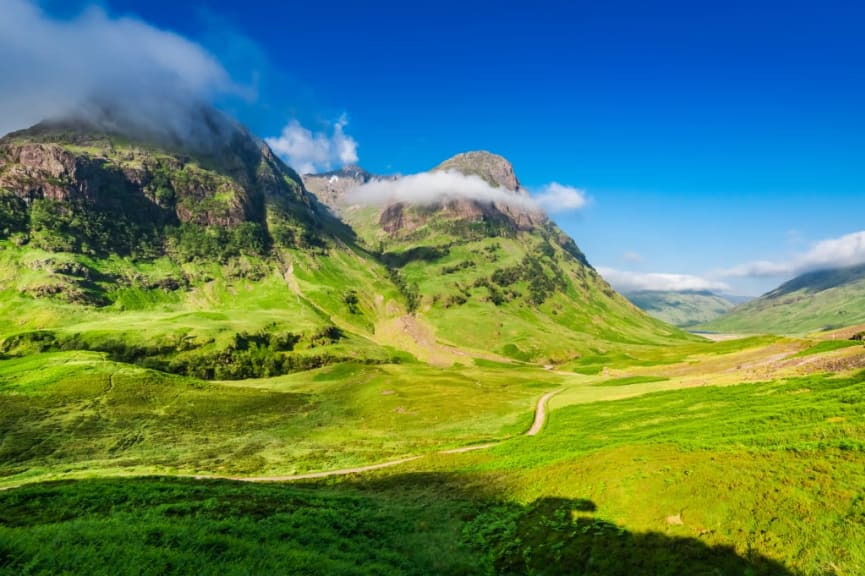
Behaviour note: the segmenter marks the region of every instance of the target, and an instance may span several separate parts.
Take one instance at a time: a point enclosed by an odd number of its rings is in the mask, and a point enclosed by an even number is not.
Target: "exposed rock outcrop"
[[[202,152],[167,148],[161,145],[133,140],[123,135],[100,131],[80,122],[42,123],[30,129],[10,134],[0,140],[0,189],[29,203],[41,199],[84,206],[111,213],[120,213],[133,220],[157,223],[186,222],[209,226],[233,227],[248,221],[265,224],[268,204],[277,203],[306,220],[314,216],[313,201],[306,193],[296,173],[282,163],[265,144],[237,125],[231,138]]]

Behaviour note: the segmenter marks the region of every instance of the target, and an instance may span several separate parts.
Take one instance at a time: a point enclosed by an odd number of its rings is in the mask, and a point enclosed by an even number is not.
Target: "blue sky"
[[[237,90],[212,90],[215,101],[264,137],[277,137],[290,125],[326,140],[315,163],[334,166],[349,157],[330,147],[336,136],[353,145],[360,164],[374,173],[422,172],[461,150],[488,149],[510,158],[524,186],[537,191],[553,181],[583,190],[590,200],[581,210],[557,212],[553,217],[576,240],[592,262],[620,286],[672,286],[726,286],[732,293],[759,294],[807,267],[854,262],[865,261],[865,238],[854,234],[865,227],[865,51],[865,7],[856,2],[664,1],[408,2],[170,2],[158,0],[106,0],[99,3],[108,21],[127,15],[157,29],[168,30],[198,46],[222,66]],[[45,0],[43,18],[74,20],[93,3]]]

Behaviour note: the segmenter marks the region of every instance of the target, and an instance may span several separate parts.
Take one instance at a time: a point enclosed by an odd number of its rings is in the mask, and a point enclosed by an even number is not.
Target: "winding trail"
[[[533,424],[526,434],[526,436],[534,436],[538,434],[544,426],[546,418],[546,405],[550,398],[560,391],[555,389],[555,391],[549,392],[540,398],[537,404],[535,412],[535,418]]]
[[[281,476],[238,477],[223,475],[177,475],[181,477],[192,478],[198,480],[226,480],[256,483],[270,483],[289,482],[349,475],[363,473],[396,466],[423,458],[427,455],[414,455],[395,460],[364,466],[342,469]],[[524,436],[535,436],[541,431],[545,423],[547,410],[546,405],[550,398],[561,390],[557,390],[547,393],[540,398],[536,404],[534,421],[530,429],[526,432]],[[503,441],[472,445],[439,451],[432,454],[458,454],[490,448],[501,444]],[[8,490],[24,484],[0,487],[0,491]],[[109,382],[113,387],[113,379]]]
[[[285,476],[243,477],[231,477],[221,476],[199,475],[194,476],[195,479],[228,479],[237,481],[252,482],[286,482],[310,479],[317,479],[335,476],[340,476],[361,473],[381,469],[398,465],[419,459],[422,456],[412,456],[401,459],[372,465],[359,467]]]
[[[196,475],[191,477],[199,480],[212,479],[217,479],[257,483],[278,482],[289,482],[312,479],[318,479],[337,476],[343,476],[368,472],[395,466],[417,460],[424,456],[417,455],[371,465],[342,469],[283,476],[237,477],[218,475]],[[531,427],[524,435],[528,436],[535,436],[542,430],[546,419],[546,407],[548,400],[560,390],[556,390],[547,393],[540,398],[536,405],[534,422]],[[474,445],[439,451],[434,454],[457,454],[490,448],[501,444],[501,442],[494,442],[484,444]]]

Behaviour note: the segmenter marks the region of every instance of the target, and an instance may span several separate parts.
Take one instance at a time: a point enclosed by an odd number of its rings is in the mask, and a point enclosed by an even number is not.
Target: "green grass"
[[[846,340],[826,340],[796,354],[795,357],[801,357],[815,355],[855,346],[862,346],[861,342]]]
[[[845,377],[818,375],[763,383],[662,392],[609,402],[578,405],[555,409],[542,435],[534,438],[517,438],[486,452],[439,459],[423,469],[446,470],[489,478],[516,502],[528,503],[546,497],[594,501],[602,518],[635,531],[660,531],[670,535],[695,537],[712,546],[731,546],[739,555],[758,553],[779,562],[795,574],[859,574],[865,562],[865,445],[865,373]]]
[[[572,406],[554,411],[542,436],[521,437],[482,452],[437,456],[369,475],[287,486],[159,478],[84,480],[28,486],[0,493],[0,569],[10,573],[49,573],[63,567],[74,572],[110,573],[120,567],[135,566],[143,573],[254,573],[295,572],[312,573],[475,574],[572,573],[575,566],[591,566],[594,574],[857,574],[865,561],[865,491],[865,444],[865,374],[844,377],[821,375],[763,383],[665,392],[612,402]],[[357,375],[343,366],[318,373],[313,380],[331,385]]]
[[[657,376],[641,376],[631,376],[606,380],[594,384],[594,386],[603,386],[607,387],[614,386],[626,386],[636,384],[662,382],[668,381],[670,378]]]
[[[0,509],[4,510],[4,521],[0,526],[0,574],[48,574],[57,572],[107,574],[133,570],[141,574],[465,574],[571,573],[575,566],[590,566],[594,574],[650,573],[655,575],[704,574],[790,574],[779,564],[752,552],[747,559],[722,546],[708,546],[696,539],[659,533],[635,533],[595,515],[594,503],[583,499],[545,498],[523,505],[502,499],[496,491],[448,474],[396,475],[378,481],[342,483],[332,486],[261,486],[222,482],[151,478],[131,480],[96,480],[38,485],[0,494]]]
[[[361,465],[519,434],[529,427],[535,398],[553,387],[560,377],[537,370],[514,374],[505,369],[439,370],[416,364],[381,366],[348,363],[283,377],[235,382],[204,382],[108,361],[102,354],[90,352],[58,352],[0,361],[0,486],[41,477],[60,477],[94,473],[200,473],[224,475],[286,474]]]
[[[571,573],[574,566],[591,566],[596,574],[856,574],[865,561],[865,491],[865,373],[837,376],[823,374],[724,387],[709,386],[652,393],[653,386],[676,386],[675,380],[638,372],[606,379],[493,363],[444,369],[414,363],[386,366],[347,363],[298,374],[251,381],[206,383],[111,362],[94,352],[59,352],[0,361],[0,486],[29,485],[0,492],[0,573],[113,572],[133,565],[140,573],[295,573],[476,574]],[[272,475],[368,464],[411,454],[427,454],[420,460],[365,475],[278,486],[162,478],[122,478],[151,474]],[[773,354],[779,339],[759,338],[740,341],[686,344],[655,359],[732,367],[743,354]],[[557,387],[548,422],[539,437],[524,437],[538,396]],[[464,454],[437,454],[438,450],[505,438],[498,446]],[[71,479],[63,483],[31,484],[51,477]],[[640,396],[619,398],[620,390]],[[223,320],[216,312],[204,321]]]
[[[814,272],[796,278],[772,292],[734,309],[731,313],[701,325],[700,329],[722,332],[746,333],[802,334],[854,325],[865,322],[865,269],[861,267]]]

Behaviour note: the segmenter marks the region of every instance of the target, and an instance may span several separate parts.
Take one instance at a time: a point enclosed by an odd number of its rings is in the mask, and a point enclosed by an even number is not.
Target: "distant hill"
[[[707,291],[636,291],[623,294],[633,303],[651,316],[680,327],[688,327],[715,319],[728,312],[736,306],[735,302],[723,296]]]
[[[798,276],[759,298],[737,307],[728,314],[701,325],[701,329],[723,332],[796,334],[843,327],[865,322],[865,264],[855,267],[811,272]]]

